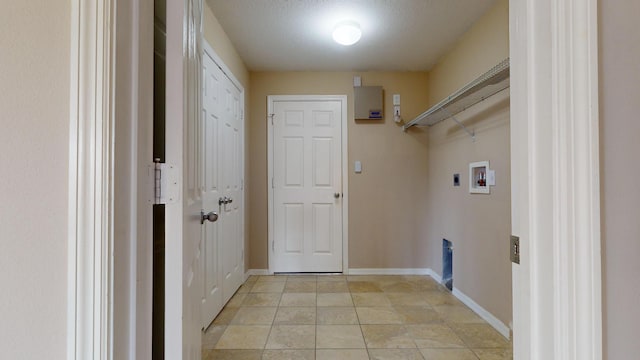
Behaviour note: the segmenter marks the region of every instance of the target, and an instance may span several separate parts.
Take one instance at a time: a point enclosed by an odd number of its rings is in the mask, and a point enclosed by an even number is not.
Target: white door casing
[[[72,0],[71,4],[72,12],[70,16],[71,29],[70,58],[69,171],[68,258],[67,359],[110,359],[113,355],[113,280],[114,276],[113,257],[114,236],[113,177],[115,105],[115,25],[116,3],[110,0],[103,1],[91,0],[86,1]]]
[[[512,233],[520,238],[520,265],[513,264],[514,360],[547,359],[597,360],[602,358],[602,331],[599,185],[597,23],[597,1],[511,0],[510,5],[511,110],[512,208]]]
[[[346,175],[346,96],[270,96],[268,100],[269,122],[269,145],[270,201],[269,206],[270,240],[270,272],[341,272],[345,269],[346,245]]]

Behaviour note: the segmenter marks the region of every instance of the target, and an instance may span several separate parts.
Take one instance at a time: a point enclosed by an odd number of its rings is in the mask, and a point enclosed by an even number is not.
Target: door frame
[[[108,359],[113,357],[113,286],[114,268],[113,264],[114,226],[114,163],[115,87],[116,5],[114,0],[71,0],[70,63],[69,167],[67,307],[67,359]]]
[[[521,236],[521,265],[513,265],[514,297],[514,358],[520,360],[542,358],[539,346],[551,344],[551,358],[571,358],[602,359],[599,181],[597,177],[586,184],[575,177],[561,177],[556,166],[567,161],[581,172],[598,176],[598,115],[597,0],[570,0],[555,4],[550,0],[510,0],[511,105],[512,173],[512,218],[514,234]],[[115,16],[113,0],[72,0],[70,59],[70,121],[68,255],[67,360],[109,358],[112,333],[127,330],[113,324],[113,270],[111,248],[114,238],[112,202],[120,195],[112,192],[113,181],[110,162],[114,158],[113,115],[110,111],[114,105],[113,90],[114,73],[123,70],[113,64],[116,18],[125,14]],[[543,224],[541,215],[556,210],[573,211],[584,205],[575,224],[556,224],[551,241],[537,242],[542,235],[535,231]],[[131,326],[136,328],[136,340],[128,344],[134,351],[151,336],[144,328],[148,326],[135,299],[148,296],[148,289],[138,285],[131,296],[130,315]],[[561,135],[570,138],[577,152],[555,147],[553,165],[533,161],[544,155],[551,144],[540,141],[544,134]],[[552,261],[545,261],[544,246],[562,250],[566,245],[559,241],[569,231],[570,244],[584,257],[555,254]],[[576,189],[583,196],[560,202],[562,193],[553,193],[553,184],[558,189]],[[559,119],[574,121],[586,118],[588,122],[568,133]],[[348,273],[347,230],[344,222],[343,272]],[[139,64],[126,64],[136,75],[149,66],[141,56]],[[554,316],[554,310],[562,310],[573,305],[577,316]],[[563,93],[550,100],[544,96],[555,85],[561,85]],[[140,94],[136,83],[131,82],[132,99],[137,105]],[[139,280],[148,285],[151,279],[137,279],[134,265],[129,275],[134,284]],[[344,202],[348,201],[348,176],[343,176]],[[553,200],[543,204],[537,200],[551,193],[555,194]],[[587,351],[586,357],[569,356],[573,350]],[[540,116],[543,109],[552,109],[549,121]],[[576,241],[576,233],[588,235],[583,242]],[[143,13],[135,13],[134,20],[144,22]],[[128,154],[135,159],[139,157],[134,146]],[[577,294],[584,294],[590,301],[578,301]],[[141,205],[139,200],[132,196],[129,203]],[[134,42],[133,47],[139,52],[143,44]],[[577,102],[571,103],[568,95],[575,95]],[[568,294],[566,284],[577,291]],[[348,175],[346,160],[343,164],[344,174]],[[541,69],[547,76],[535,77]],[[551,146],[556,147],[563,142],[555,141]],[[555,174],[549,186],[549,174]],[[546,126],[547,133],[537,133]],[[93,278],[80,276],[93,273]],[[142,23],[132,34],[144,27]],[[552,57],[554,66],[547,64]],[[529,245],[535,239],[535,248]],[[133,224],[132,233],[138,232]]]
[[[343,274],[348,274],[348,205],[349,198],[348,193],[348,117],[347,95],[269,95],[267,98],[267,120],[268,134],[267,133],[268,143],[268,173],[267,182],[268,192],[268,258],[269,274],[274,274],[274,259],[273,247],[269,245],[274,242],[274,218],[273,214],[274,204],[274,190],[273,186],[274,166],[273,158],[274,154],[273,143],[273,128],[272,117],[274,113],[274,102],[281,101],[339,101],[341,104],[341,120],[342,178],[342,232],[342,258]]]
[[[602,359],[602,310],[600,228],[600,212],[598,86],[598,43],[597,0],[510,0],[509,20],[511,71],[511,132],[512,234],[520,237],[520,265],[513,264],[513,302],[514,358],[519,360],[532,359]]]

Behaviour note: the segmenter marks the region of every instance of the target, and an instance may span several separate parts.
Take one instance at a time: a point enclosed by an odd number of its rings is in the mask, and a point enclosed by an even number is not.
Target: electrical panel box
[[[362,86],[360,87],[354,87],[354,97],[355,119],[360,120],[364,119],[367,120],[378,120],[383,119],[383,90],[381,86]]]

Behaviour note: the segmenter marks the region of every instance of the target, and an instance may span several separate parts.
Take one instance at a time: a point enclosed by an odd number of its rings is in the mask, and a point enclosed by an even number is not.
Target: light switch
[[[393,94],[393,105],[395,106],[399,106],[400,104],[400,94]]]
[[[360,173],[362,172],[362,168],[361,161],[355,161],[354,168],[355,173]]]

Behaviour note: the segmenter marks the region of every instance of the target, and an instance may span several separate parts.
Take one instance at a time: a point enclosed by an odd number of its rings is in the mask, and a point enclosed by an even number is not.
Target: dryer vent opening
[[[453,246],[451,241],[443,239],[442,250],[442,262],[443,266],[442,273],[442,284],[452,291],[453,285],[452,267],[453,261]]]

